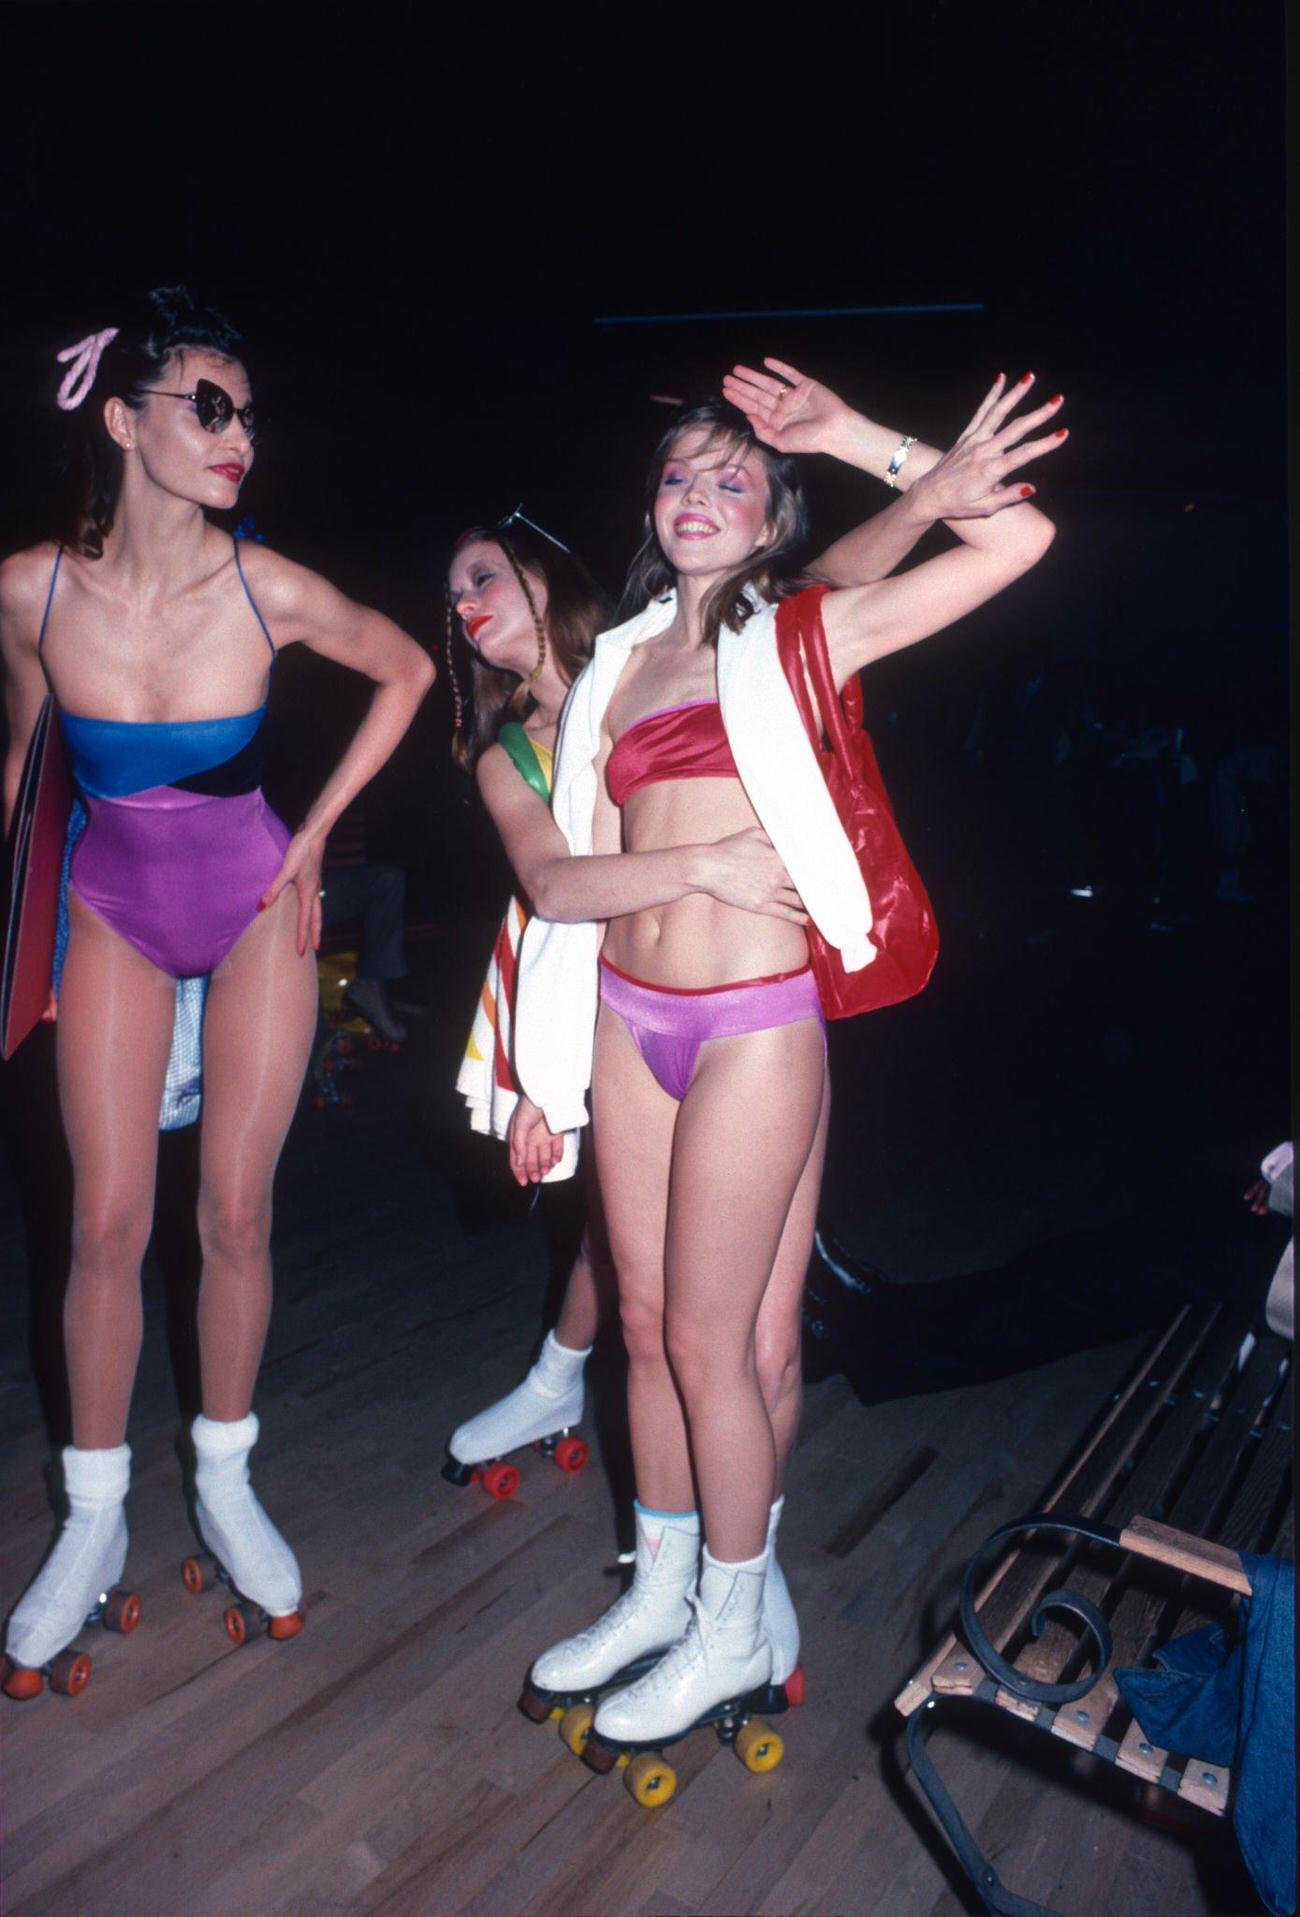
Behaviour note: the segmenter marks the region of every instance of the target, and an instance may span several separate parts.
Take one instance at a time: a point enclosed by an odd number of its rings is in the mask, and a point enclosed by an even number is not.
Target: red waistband
[[[625,972],[602,954],[598,963],[621,979],[643,990],[674,996],[700,996],[782,983],[798,978],[811,970],[811,962],[796,968],[776,974],[739,980],[714,986],[695,988],[680,988],[641,980]]]

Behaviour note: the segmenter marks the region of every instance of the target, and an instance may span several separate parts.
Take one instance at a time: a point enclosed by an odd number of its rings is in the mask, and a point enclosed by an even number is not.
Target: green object
[[[502,746],[527,784],[549,805],[550,790],[547,778],[532,742],[521,725],[515,722],[509,722],[503,726],[497,736],[497,743]]]

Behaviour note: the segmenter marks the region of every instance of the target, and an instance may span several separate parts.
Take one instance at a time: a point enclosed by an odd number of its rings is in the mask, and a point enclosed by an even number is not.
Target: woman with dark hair
[[[492,528],[472,528],[456,541],[449,570],[447,656],[457,714],[452,754],[475,779],[517,873],[531,873],[539,843],[553,856],[558,839],[548,810],[553,754],[560,714],[571,683],[586,662],[607,609],[598,588],[579,559],[517,511]],[[747,910],[798,911],[781,863],[761,832],[751,830],[716,848],[684,848],[675,861],[622,859],[580,869],[569,859],[511,897],[498,935],[457,1084],[475,1129],[510,1141],[510,1167],[521,1185],[572,1174],[577,1161],[577,1129],[561,1138],[549,1134],[536,1107],[520,1096],[512,1065],[512,1022],[517,952],[530,909],[630,910],[627,899],[658,903],[679,895],[689,857],[697,864],[691,880]],[[567,1284],[558,1320],[546,1336],[539,1356],[520,1386],[454,1431],[443,1476],[464,1485],[479,1466],[485,1487],[496,1497],[511,1494],[517,1475],[500,1460],[531,1442],[561,1440],[554,1456],[567,1469],[581,1468],[586,1449],[563,1441],[584,1412],[583,1372],[601,1320],[613,1303],[589,1222]],[[467,651],[471,695],[463,700],[455,655]],[[588,1184],[588,1203],[594,1211],[595,1183]]]
[[[523,934],[515,1049],[518,1078],[554,1133],[583,1123],[590,1081],[597,1166],[629,1358],[629,1410],[637,1488],[637,1564],[631,1589],[592,1627],[537,1659],[522,1704],[534,1716],[600,1689],[638,1660],[658,1658],[646,1675],[602,1698],[586,1755],[598,1765],[678,1735],[722,1702],[760,1690],[778,1677],[765,1588],[798,1400],[799,1300],[810,1247],[828,1116],[824,1025],[802,920],[760,916],[684,893],[667,905],[612,913],[604,933],[542,909]],[[679,414],[650,467],[645,540],[630,573],[625,624],[604,635],[569,698],[556,769],[554,817],[577,866],[625,857],[658,858],[763,824],[811,917],[851,973],[872,959],[867,887],[837,819],[826,820],[826,790],[776,658],[776,603],[807,584],[792,568],[805,517],[794,451],[831,450],[907,494],[896,509],[914,537],[942,517],[959,544],[897,577],[816,593],[836,687],[873,661],[947,627],[1020,577],[1046,552],[1054,531],[1010,473],[1063,442],[1065,431],[1025,438],[1059,411],[1060,395],[1016,421],[1008,417],[1032,381],[996,381],[958,443],[945,455],[865,419],[777,360],[764,373],[737,367],[717,401]],[[789,1383],[776,1405],[757,1382],[764,1322]],[[842,581],[837,548],[817,570]]]
[[[426,654],[383,615],[352,603],[320,577],[256,543],[242,549],[206,515],[234,507],[253,457],[254,411],[239,338],[227,321],[176,288],[154,291],[133,323],[95,335],[59,358],[73,361],[58,397],[81,431],[85,484],[79,515],[62,539],[11,556],[0,569],[0,635],[9,737],[4,799],[9,818],[28,741],[47,691],[55,702],[84,821],[72,852],[67,896],[68,940],[57,1000],[57,1083],[74,1172],[73,1253],[63,1317],[74,1430],[63,1459],[70,1513],[50,1557],[9,1620],[5,1690],[27,1697],[125,1567],[129,1455],[125,1432],[141,1337],[140,1264],[152,1227],[158,1115],[179,977],[208,976],[198,1219],[203,1261],[198,1316],[203,1411],[193,1426],[197,1528],[244,1604],[226,1616],[233,1635],[265,1619],[276,1638],[301,1629],[301,1578],[292,1553],[249,1486],[247,1460],[259,1427],[250,1407],[272,1300],[269,1246],[272,1177],[297,1099],[315,1027],[321,857],[330,825],[397,746],[434,674]],[[366,674],[377,686],[366,718],[298,831],[291,835],[265,804],[259,785],[259,735],[276,656],[294,642]]]

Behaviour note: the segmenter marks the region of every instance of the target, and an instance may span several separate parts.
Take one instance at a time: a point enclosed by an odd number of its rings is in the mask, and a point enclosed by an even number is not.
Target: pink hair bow
[[[59,363],[73,362],[64,377],[57,395],[57,405],[61,410],[70,411],[79,407],[91,389],[103,351],[117,335],[119,328],[108,328],[85,338],[76,344],[59,352],[56,357]]]

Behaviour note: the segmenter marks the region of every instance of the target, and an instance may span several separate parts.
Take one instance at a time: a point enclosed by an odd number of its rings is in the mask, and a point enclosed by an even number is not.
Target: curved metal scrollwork
[[[1094,1665],[1093,1673],[1071,1683],[1048,1684],[1021,1673],[997,1651],[979,1623],[975,1607],[982,1567],[992,1554],[1014,1537],[1033,1532],[1065,1534],[1118,1547],[1120,1532],[1100,1522],[1049,1513],[1037,1513],[1003,1526],[990,1536],[968,1563],[962,1583],[959,1612],[964,1639],[984,1670],[1011,1694],[1039,1704],[1057,1706],[1086,1696],[1110,1662],[1113,1642],[1105,1618],[1087,1598],[1064,1587],[1044,1593],[1036,1605],[1029,1621],[1031,1635],[1036,1639],[1042,1634],[1051,1612],[1064,1612],[1078,1619],[1091,1643]]]

